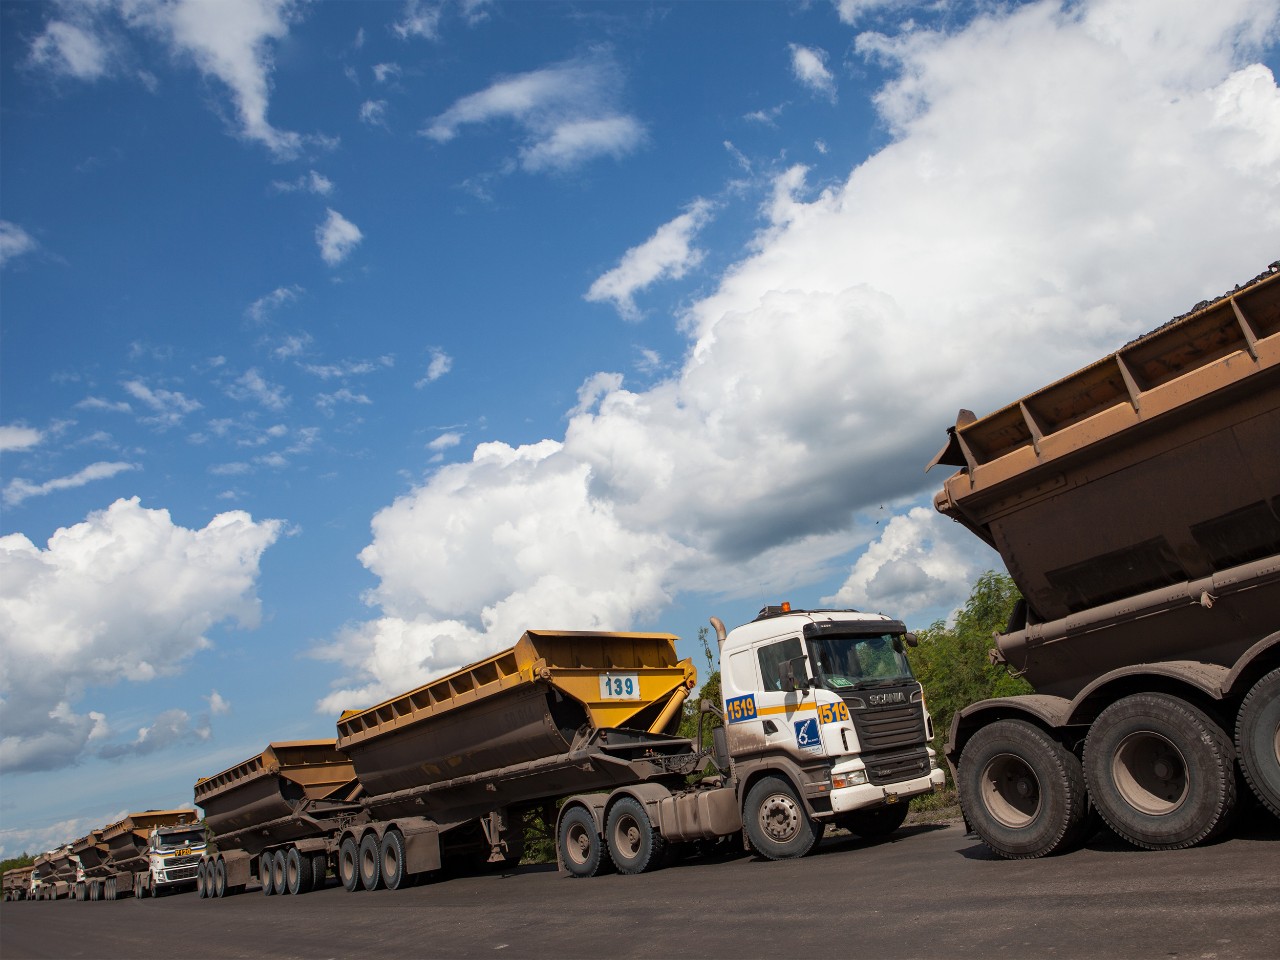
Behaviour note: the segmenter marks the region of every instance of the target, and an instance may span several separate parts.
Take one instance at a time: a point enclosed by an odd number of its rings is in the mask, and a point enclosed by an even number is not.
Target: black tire
[[[1088,820],[1088,805],[1085,781],[1079,759],[1038,727],[1021,720],[1000,720],[978,730],[963,747],[958,769],[959,792],[965,820],[991,850],[1006,859],[1033,859],[1068,850],[1084,839]]]
[[[1259,800],[1275,816],[1280,817],[1280,669],[1276,669],[1264,676],[1252,687],[1241,705],[1236,724],[1235,741],[1241,768],[1248,783]]]
[[[259,855],[258,874],[263,894],[267,896],[271,896],[277,893],[274,882],[273,853],[269,851],[264,851]]]
[[[291,895],[300,895],[310,891],[312,879],[310,857],[304,855],[295,847],[290,846],[285,854],[284,877],[287,892]]]
[[[272,882],[277,894],[283,895],[289,892],[286,879],[286,849],[277,849],[272,856],[271,864],[272,872]]]
[[[226,897],[228,892],[227,885],[227,874],[225,862],[221,856],[213,863],[213,874],[212,893],[215,898],[222,898]]]
[[[135,899],[145,899],[150,895],[151,891],[149,886],[146,882],[145,875],[135,875],[134,882],[134,895]]]
[[[198,898],[203,899],[211,898],[212,894],[211,889],[211,869],[212,865],[210,861],[206,860],[201,860],[197,868],[197,876],[196,878]]]
[[[900,801],[870,809],[860,810],[845,814],[838,821],[839,825],[865,839],[875,840],[887,837],[901,827],[909,811],[909,802]]]
[[[366,891],[375,891],[383,888],[384,884],[381,869],[381,854],[379,841],[375,834],[369,832],[361,841],[359,847],[359,871],[361,884]]]
[[[562,817],[557,839],[558,852],[562,863],[571,877],[582,878],[595,876],[606,868],[608,860],[605,844],[597,833],[595,821],[589,811],[582,807],[575,807]]]
[[[379,846],[380,872],[382,883],[387,889],[396,890],[409,886],[409,876],[405,870],[405,842],[403,834],[393,826],[385,832]]]
[[[1233,746],[1224,731],[1197,707],[1170,695],[1142,693],[1125,698],[1106,708],[1093,723],[1085,743],[1084,770],[1090,796],[1101,817],[1117,834],[1135,845],[1149,849],[1182,849],[1212,838],[1227,826],[1236,801]]]
[[[322,851],[311,854],[310,860],[311,880],[311,889],[316,890],[323,889],[326,885],[328,869],[328,855]]]
[[[338,860],[338,875],[343,885],[348,892],[355,892],[361,890],[359,863],[359,842],[353,837],[349,836],[344,838],[340,845]]]
[[[824,831],[824,825],[811,819],[804,805],[788,781],[779,777],[768,776],[753,785],[747,796],[743,812],[743,822],[753,849],[769,860],[793,859],[805,856],[816,847]]]
[[[629,875],[639,874],[661,866],[666,842],[653,826],[642,804],[634,798],[625,796],[615,802],[608,815],[605,833],[609,854],[619,873]]]
[[[104,900],[113,901],[117,899],[116,881],[116,877],[110,877],[105,881],[104,888]]]

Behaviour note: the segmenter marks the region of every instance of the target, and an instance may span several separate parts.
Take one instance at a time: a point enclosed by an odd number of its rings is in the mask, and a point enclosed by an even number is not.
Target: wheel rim
[[[795,837],[800,830],[802,813],[795,799],[788,795],[779,793],[769,795],[759,808],[758,820],[761,828],[770,839],[779,843],[786,843]]]
[[[399,868],[398,853],[393,843],[387,843],[383,852],[383,873],[385,877],[392,878],[398,876]]]
[[[1171,741],[1153,731],[1140,731],[1125,737],[1114,751],[1111,766],[1112,780],[1121,797],[1136,810],[1149,816],[1165,816],[1177,810],[1187,797],[1189,789],[1185,758]]]
[[[592,839],[584,825],[579,823],[572,823],[569,828],[566,835],[565,855],[576,865],[583,866],[588,862],[591,853]]]
[[[639,823],[634,816],[625,813],[618,817],[614,828],[613,837],[615,849],[624,859],[633,859],[640,853],[642,846],[642,835]]]
[[[983,804],[992,817],[1005,827],[1016,829],[1024,828],[1033,821],[1039,812],[1041,803],[1041,791],[1039,781],[1031,767],[1020,757],[1013,754],[1001,754],[991,759],[984,769],[981,776]]]

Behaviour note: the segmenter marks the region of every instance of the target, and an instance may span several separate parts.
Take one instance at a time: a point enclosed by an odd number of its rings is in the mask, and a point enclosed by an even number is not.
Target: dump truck
[[[336,750],[333,739],[270,743],[261,753],[214,776],[200,779],[195,786],[195,801],[202,809],[213,842],[199,863],[196,885],[200,898],[220,898],[243,891],[251,878],[257,877],[265,894],[300,894],[325,884],[340,828],[365,813],[358,800],[362,793],[351,760]]]
[[[13,868],[5,872],[3,878],[3,897],[5,901],[17,901],[29,899],[31,891],[31,876],[35,866],[29,866]]]
[[[696,685],[696,669],[676,652],[676,638],[669,634],[529,630],[513,647],[375,706],[342,714],[333,748],[349,760],[355,781],[343,784],[337,763],[313,796],[305,792],[305,757],[284,758],[274,744],[258,758],[197,784],[197,796],[224,859],[223,840],[259,844],[244,857],[266,892],[301,892],[306,863],[327,863],[348,891],[399,888],[452,863],[514,865],[522,858],[526,818],[535,810],[554,826],[558,862],[567,875],[586,878],[611,867],[627,875],[656,868],[675,845],[746,834],[748,844],[770,860],[802,856],[815,846],[829,822],[879,837],[900,825],[909,797],[940,787],[945,777],[927,744],[932,732],[919,685],[912,677],[902,648],[912,639],[898,620],[846,611],[793,611],[778,607],[730,633],[714,618],[725,663],[724,701],[699,707],[725,718],[710,752],[677,733],[686,699]],[[214,897],[233,887],[228,859],[219,880],[214,859]],[[713,773],[690,786],[691,773]]]
[[[963,409],[934,463],[959,467],[935,496],[935,507],[998,551],[1023,597],[990,657],[1030,683],[1036,693],[975,703],[954,716],[947,748],[967,822],[990,848],[1006,858],[1034,858],[1073,846],[1091,826],[1093,809],[1116,833],[1140,848],[1175,849],[1199,843],[1225,830],[1237,799],[1237,765],[1263,805],[1280,816],[1280,268],[1279,262],[1259,277],[1130,343],[1087,367],[979,419]]]
[[[39,868],[40,879],[39,883],[40,899],[68,899],[73,896],[77,865],[72,856],[70,846],[63,845],[43,855],[35,861]]]
[[[195,889],[198,866],[206,846],[203,826],[193,810],[149,810],[134,813],[104,828],[101,835],[110,852],[109,868],[103,879],[102,899],[115,900],[131,895],[140,899]]]
[[[103,829],[96,829],[77,840],[72,842],[70,846],[71,852],[78,865],[73,898],[80,901],[95,901],[103,899],[106,878],[111,874],[109,847],[103,837]]]

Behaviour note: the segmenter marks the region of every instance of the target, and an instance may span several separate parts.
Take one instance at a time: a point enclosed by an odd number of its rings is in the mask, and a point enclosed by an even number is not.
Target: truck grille
[[[190,864],[198,864],[203,854],[193,854],[186,856],[165,858],[163,862],[166,868],[171,867],[183,866]]]
[[[890,784],[929,775],[930,766],[927,753],[923,748],[906,754],[900,754],[892,756],[864,756],[869,783],[877,785]]]
[[[172,882],[187,880],[196,878],[198,868],[194,866],[175,869],[165,870],[165,877],[167,881]]]
[[[904,748],[922,745],[925,740],[923,712],[919,703],[909,703],[905,705],[877,709],[873,708],[852,709],[851,714],[863,753],[900,750]]]

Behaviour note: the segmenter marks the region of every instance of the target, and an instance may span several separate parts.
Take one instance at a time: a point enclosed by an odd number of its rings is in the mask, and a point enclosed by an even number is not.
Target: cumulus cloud
[[[280,412],[288,406],[290,399],[283,386],[267,381],[257,369],[253,368],[247,371],[226,388],[227,395],[233,399],[244,402],[254,402],[269,410]]]
[[[280,521],[256,521],[240,510],[217,515],[201,530],[174,525],[167,511],[146,509],[135,499],[119,500],[76,525],[56,531],[43,549],[18,532],[0,538],[0,769],[10,771],[53,769],[72,764],[111,733],[106,717],[98,711],[76,712],[75,706],[92,688],[122,682],[141,682],[178,673],[197,652],[211,645],[206,633],[219,622],[230,621],[253,628],[259,621],[259,602],[255,594],[260,556],[279,537]],[[181,733],[181,723],[172,714],[139,738],[160,740]]]
[[[326,219],[316,228],[315,237],[323,259],[329,266],[335,266],[343,262],[363,239],[363,235],[359,228],[333,209],[328,208]]]
[[[56,74],[68,76],[83,80],[96,80],[108,72],[108,48],[104,41],[92,31],[74,23],[61,20],[51,20],[32,42],[27,61],[34,67],[46,69]]]
[[[439,22],[441,14],[441,6],[425,3],[420,0],[406,0],[401,18],[392,25],[392,32],[401,39],[419,38],[424,39],[436,39],[438,35]]]
[[[793,76],[804,86],[832,101],[836,98],[835,78],[826,66],[828,54],[820,48],[812,48],[793,43],[789,47],[791,54]]]
[[[326,650],[346,672],[324,709],[365,705],[412,682],[509,644],[526,628],[571,623],[579,627],[627,627],[662,608],[678,590],[765,591],[784,581],[811,584],[837,563],[850,574],[841,593],[914,609],[959,605],[977,560],[912,512],[886,526],[864,563],[857,558],[880,503],[918,505],[942,480],[921,472],[961,405],[985,413],[1078,367],[1264,268],[1280,234],[1280,153],[1275,120],[1280,91],[1252,47],[1277,29],[1275,4],[1095,1],[999,7],[956,29],[860,35],[855,48],[892,75],[873,101],[893,140],[837,183],[816,191],[799,165],[777,175],[750,251],[680,317],[688,345],[682,369],[649,389],[635,391],[614,373],[589,377],[562,437],[521,446],[481,443],[469,462],[446,464],[378,514],[361,561],[379,580],[367,599],[378,612]]]
[[[123,383],[124,390],[151,411],[151,416],[142,418],[144,422],[164,428],[179,425],[186,415],[200,409],[202,405],[197,401],[179,392],[160,388],[153,389],[140,380],[134,380]]]
[[[35,250],[39,246],[32,236],[19,225],[6,220],[0,220],[0,268],[14,259]]]
[[[136,465],[124,462],[96,462],[85,467],[73,474],[36,484],[22,478],[13,478],[4,490],[3,498],[6,505],[15,506],[32,497],[44,496],[57,491],[77,488],[101,479],[108,479],[122,472],[137,469]]]
[[[387,104],[386,100],[368,100],[361,104],[358,116],[361,121],[372,126],[386,126],[386,116]]]
[[[679,216],[664,224],[645,242],[628,250],[617,266],[596,279],[584,297],[591,302],[611,301],[624,319],[638,320],[641,314],[634,302],[634,294],[663,279],[678,279],[702,262],[704,253],[692,245],[693,237],[712,217],[712,204],[699,198]]]
[[[618,68],[604,56],[580,58],[514,76],[501,78],[482,91],[464,96],[428,124],[421,133],[440,144],[455,139],[464,127],[504,120],[514,122],[523,132],[519,153],[521,167],[531,172],[568,170],[601,156],[621,157],[633,151],[644,141],[645,129],[637,119],[616,107],[621,78]]]
[[[453,358],[439,348],[431,348],[431,358],[424,376],[415,383],[415,387],[420,388],[439,379],[451,371],[453,362]]]
[[[39,444],[43,438],[41,431],[33,428],[17,425],[0,425],[0,451],[12,451],[28,449]]]
[[[128,742],[107,744],[98,749],[97,755],[105,759],[116,759],[146,756],[176,745],[205,742],[210,739],[212,732],[209,715],[204,713],[194,719],[184,710],[176,708],[161,712],[151,724],[139,728],[135,738]]]

